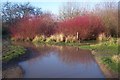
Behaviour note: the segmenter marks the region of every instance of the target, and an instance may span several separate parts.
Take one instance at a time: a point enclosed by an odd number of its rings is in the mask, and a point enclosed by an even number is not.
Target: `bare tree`
[[[65,19],[69,19],[74,17],[80,15],[80,9],[78,4],[74,2],[68,2],[66,3],[60,8],[59,13],[59,18],[63,20]]]
[[[29,15],[38,15],[42,14],[41,8],[36,8],[30,5],[30,3],[21,4],[15,3],[7,2],[3,4],[2,9],[2,13],[3,15],[2,16],[3,22],[8,22],[12,24],[13,22],[19,20],[17,19],[21,19],[21,18],[26,16]]]
[[[69,19],[73,18],[77,16],[85,15],[89,13],[89,7],[90,7],[89,3],[81,2],[67,2],[65,3],[60,7],[59,12],[59,18],[60,20]]]
[[[35,8],[35,7],[30,5],[30,3],[26,3],[24,4],[16,3],[6,2],[2,4],[2,33],[4,34],[8,34],[9,32],[9,30],[10,26],[16,23],[24,17],[28,16],[26,15],[31,16],[37,16],[42,14],[41,8]]]
[[[117,36],[118,32],[118,4],[114,2],[102,2],[104,3],[100,3],[96,5],[94,10],[93,11],[94,15],[96,15],[102,18],[103,21],[106,28],[106,32],[108,33],[105,33],[109,36]]]

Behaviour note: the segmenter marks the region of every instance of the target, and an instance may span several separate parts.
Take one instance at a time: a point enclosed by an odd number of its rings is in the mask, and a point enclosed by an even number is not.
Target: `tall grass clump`
[[[44,35],[38,35],[40,36],[36,36],[32,41],[33,43],[44,42],[46,39]]]
[[[52,35],[46,39],[46,42],[64,42],[65,38],[64,34],[60,33],[62,34],[56,34]]]

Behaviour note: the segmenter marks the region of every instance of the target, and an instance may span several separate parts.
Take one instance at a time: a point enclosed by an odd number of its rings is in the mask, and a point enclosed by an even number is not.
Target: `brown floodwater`
[[[24,78],[104,78],[104,76],[98,65],[95,60],[93,56],[89,50],[83,50],[78,48],[65,46],[58,46],[42,45],[36,46],[29,44],[21,44],[24,46],[28,48],[29,49],[30,57],[30,58],[23,61],[19,62],[19,66],[23,69],[24,73],[24,75],[23,73]]]

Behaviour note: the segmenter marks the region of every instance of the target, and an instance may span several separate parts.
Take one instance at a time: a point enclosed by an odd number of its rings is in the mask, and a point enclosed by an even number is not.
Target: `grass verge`
[[[119,70],[120,64],[120,52],[119,54],[120,48],[119,50],[120,45],[116,43],[110,43],[108,40],[107,42],[103,42],[98,44],[92,45],[84,45],[79,47],[83,49],[88,49],[94,51],[93,55],[98,58],[99,58],[99,60],[101,63],[106,65],[107,67],[108,68],[112,70],[113,72],[120,73],[120,68]]]
[[[2,60],[3,62],[7,62],[13,59],[14,58],[16,58],[24,54],[25,54],[26,49],[25,48],[21,46],[17,46],[13,45],[6,43],[8,44],[4,43],[6,44],[3,44],[2,55]]]

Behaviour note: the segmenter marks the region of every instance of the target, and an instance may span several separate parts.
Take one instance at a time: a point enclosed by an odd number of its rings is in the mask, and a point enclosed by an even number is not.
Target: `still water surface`
[[[104,78],[104,76],[102,72],[99,67],[94,58],[89,50],[83,50],[78,48],[65,46],[51,46],[45,45],[37,47],[36,46],[32,46],[28,45],[28,46],[24,44],[27,48],[29,46],[30,53],[32,57],[24,61],[21,61],[19,64],[24,71],[24,78]]]

